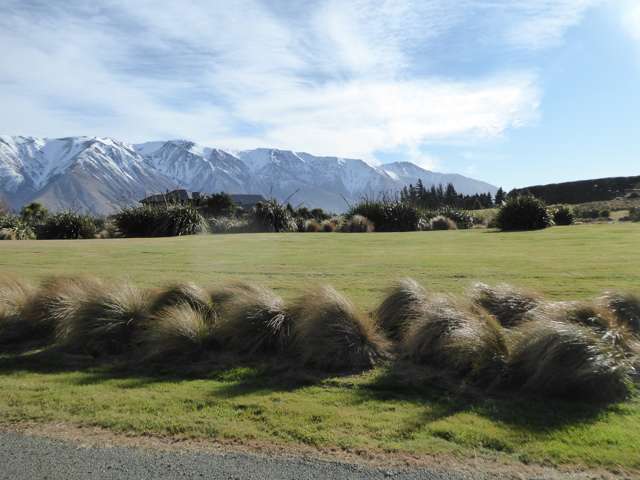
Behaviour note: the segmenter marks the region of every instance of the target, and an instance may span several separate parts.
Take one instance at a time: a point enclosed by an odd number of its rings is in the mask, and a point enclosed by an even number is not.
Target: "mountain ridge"
[[[327,156],[317,156],[304,152],[267,148],[233,151],[205,146],[186,140],[171,140],[129,144],[110,137],[76,137],[48,138],[0,135],[0,192],[14,209],[29,201],[39,201],[52,210],[71,209],[104,215],[136,202],[147,195],[177,188],[208,193],[223,191],[230,193],[256,193],[282,200],[290,198],[292,203],[339,212],[363,197],[397,192],[405,185],[421,179],[425,186],[452,183],[461,194],[495,193],[496,187],[488,183],[463,176],[429,171],[409,162],[398,162],[373,166],[362,160]]]

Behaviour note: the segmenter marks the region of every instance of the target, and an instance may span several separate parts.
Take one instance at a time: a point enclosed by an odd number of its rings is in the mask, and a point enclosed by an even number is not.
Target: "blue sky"
[[[332,0],[292,1],[277,0],[199,1],[116,0],[103,2],[0,0],[0,106],[0,133],[55,137],[75,135],[111,136],[130,142],[183,137],[211,146],[238,149],[267,146],[364,159],[372,163],[406,159],[435,170],[466,174],[507,187],[602,176],[640,174],[640,0]]]

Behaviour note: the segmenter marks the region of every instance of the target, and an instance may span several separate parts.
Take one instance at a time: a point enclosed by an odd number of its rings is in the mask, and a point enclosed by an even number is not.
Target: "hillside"
[[[633,176],[629,177],[616,177],[577,181],[543,185],[539,185],[513,190],[515,194],[528,192],[550,204],[556,204],[560,203],[575,204],[597,201],[605,201],[624,196],[630,189],[640,188],[640,176]]]

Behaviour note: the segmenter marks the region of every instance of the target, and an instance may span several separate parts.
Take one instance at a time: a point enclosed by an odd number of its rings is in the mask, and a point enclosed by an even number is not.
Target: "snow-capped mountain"
[[[15,209],[30,201],[40,201],[53,210],[72,209],[107,215],[122,206],[133,204],[146,195],[177,188],[207,193],[223,191],[230,193],[255,193],[313,207],[320,207],[333,211],[342,211],[362,197],[396,192],[406,184],[415,183],[419,177],[425,185],[453,183],[458,191],[466,194],[496,192],[495,186],[459,175],[430,172],[408,162],[400,162],[374,167],[361,160],[314,156],[307,153],[273,149],[261,149],[233,152],[203,146],[184,140],[157,141],[131,145],[108,138],[73,137],[58,139],[0,136],[0,192]]]

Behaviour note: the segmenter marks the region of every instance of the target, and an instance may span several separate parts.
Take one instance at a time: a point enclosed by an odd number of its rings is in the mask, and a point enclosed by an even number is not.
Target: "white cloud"
[[[623,4],[623,8],[621,8],[621,21],[624,29],[629,36],[636,41],[640,41],[640,2],[635,1],[628,1]]]
[[[46,3],[9,1],[0,20],[0,76],[1,132],[50,136],[77,135],[110,135],[132,141],[172,137],[190,138],[207,144],[242,148],[270,146],[369,159],[380,149],[395,149],[407,152],[407,158],[431,168],[438,162],[422,152],[424,143],[495,137],[529,122],[537,116],[540,95],[534,75],[525,71],[488,73],[479,78],[448,78],[430,69],[430,59],[447,48],[446,35],[469,35],[468,42],[496,37],[494,48],[541,48],[560,41],[565,30],[577,22],[592,0],[459,0],[392,0],[314,1],[299,5],[253,0],[221,4],[203,0],[172,2],[111,0],[99,6],[69,1],[61,9]]]

